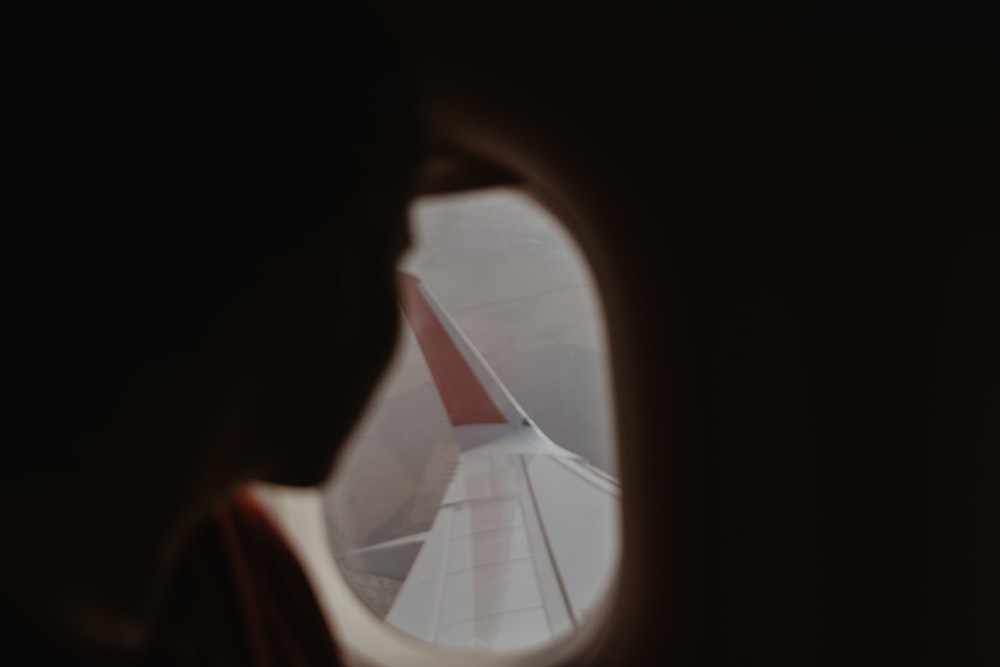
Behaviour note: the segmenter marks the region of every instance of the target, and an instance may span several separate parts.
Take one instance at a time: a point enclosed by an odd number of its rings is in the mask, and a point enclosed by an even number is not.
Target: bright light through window
[[[403,321],[399,352],[324,495],[332,550],[348,581],[371,611],[401,631],[436,645],[509,652],[539,646],[574,630],[602,600],[617,567],[619,544],[619,504],[603,324],[597,295],[583,259],[565,230],[528,196],[506,189],[476,193],[423,199],[415,205],[411,222],[416,245],[402,266],[400,285]]]

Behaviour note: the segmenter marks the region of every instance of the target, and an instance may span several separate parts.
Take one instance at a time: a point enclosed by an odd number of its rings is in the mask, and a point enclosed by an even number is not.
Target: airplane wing
[[[417,277],[400,273],[402,307],[415,334],[452,425],[460,453],[458,465],[430,531],[352,551],[344,561],[347,566],[405,580],[385,620],[393,626],[435,645],[511,651],[541,644],[581,623],[611,581],[619,550],[619,486],[617,480],[549,440],[528,417],[449,316]]]

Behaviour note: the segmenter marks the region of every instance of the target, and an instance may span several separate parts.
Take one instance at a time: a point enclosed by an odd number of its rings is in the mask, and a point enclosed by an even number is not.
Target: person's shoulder
[[[307,578],[284,536],[263,507],[249,492],[240,491],[215,507],[212,513],[200,524],[181,557],[170,590],[170,598],[150,657],[153,664],[310,664],[336,665],[340,663],[328,626]]]

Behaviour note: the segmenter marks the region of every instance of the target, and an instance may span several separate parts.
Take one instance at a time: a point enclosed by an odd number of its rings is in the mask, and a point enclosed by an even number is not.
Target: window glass
[[[421,199],[411,212],[414,247],[401,266],[400,289],[403,315],[398,353],[323,496],[334,557],[360,599],[377,615],[401,631],[437,645],[508,652],[538,646],[577,628],[604,596],[618,563],[619,502],[603,323],[598,296],[581,254],[563,227],[527,195],[507,189]]]

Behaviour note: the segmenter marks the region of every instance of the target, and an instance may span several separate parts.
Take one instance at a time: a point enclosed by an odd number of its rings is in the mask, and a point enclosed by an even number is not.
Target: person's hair
[[[40,462],[71,472],[80,465],[91,439],[119,415],[134,393],[197,355],[226,324],[230,312],[278,259],[324,227],[341,223],[338,214],[387,153],[401,170],[414,158],[409,98],[400,54],[381,18],[359,4],[337,2],[322,10],[272,3],[186,13],[168,8],[115,16],[51,14],[22,22],[17,73],[7,89],[8,131],[18,135],[8,156],[7,247],[10,254],[6,324],[16,342],[7,351],[17,369],[8,375],[8,390],[19,395],[16,436],[9,431],[1,482],[5,489],[32,481]]]

